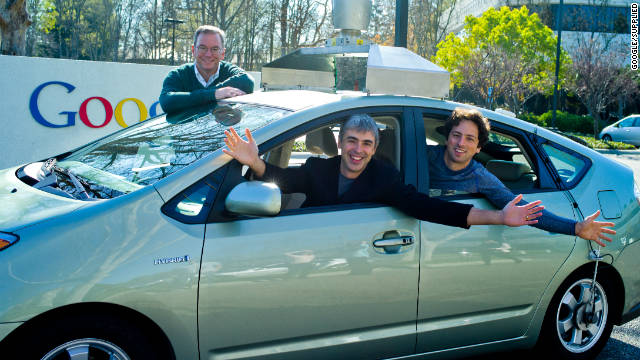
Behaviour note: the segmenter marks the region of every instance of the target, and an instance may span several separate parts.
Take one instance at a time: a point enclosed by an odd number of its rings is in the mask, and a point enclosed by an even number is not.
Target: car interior
[[[492,130],[490,134],[488,142],[474,158],[499,179],[510,189],[522,191],[539,187],[537,174],[529,156],[517,138],[513,136]],[[427,145],[444,145],[447,141],[444,131],[444,122],[446,118],[425,115],[423,118]],[[458,191],[449,191],[443,192],[438,189],[430,189],[430,196],[460,195],[465,193]]]
[[[300,166],[311,156],[327,158],[339,155],[338,138],[341,123],[347,119],[342,119],[336,123],[318,128],[288,141],[264,154],[262,159],[267,163],[284,168]],[[395,115],[372,115],[379,128],[379,144],[374,157],[379,160],[387,161],[400,170],[401,164],[399,121]],[[300,193],[283,194],[282,205],[282,210],[299,208],[305,200],[305,195]]]

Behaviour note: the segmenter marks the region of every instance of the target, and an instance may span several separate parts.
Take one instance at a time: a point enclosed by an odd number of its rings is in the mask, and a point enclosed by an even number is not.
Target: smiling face
[[[219,34],[211,33],[200,33],[195,44],[192,47],[192,53],[195,59],[196,66],[201,75],[208,80],[209,77],[216,73],[220,61],[224,59],[225,51],[222,40]]]
[[[450,170],[456,171],[465,168],[470,162],[475,154],[476,154],[480,151],[479,142],[479,134],[477,126],[472,121],[466,120],[462,120],[458,125],[453,127],[448,136],[444,158],[445,163]]]
[[[349,129],[344,132],[339,140],[338,145],[341,150],[341,158],[340,171],[343,176],[350,179],[355,179],[362,173],[375,153],[377,146],[374,134],[369,131],[358,131],[354,129]]]

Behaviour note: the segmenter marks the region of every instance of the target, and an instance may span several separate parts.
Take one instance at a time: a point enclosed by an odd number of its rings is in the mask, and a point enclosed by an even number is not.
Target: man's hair
[[[224,49],[225,35],[224,31],[219,28],[215,26],[209,25],[202,25],[195,31],[194,38],[194,44],[193,42],[194,47],[196,46],[198,37],[201,34],[218,34],[221,40],[222,49],[223,47]]]
[[[445,131],[445,135],[447,139],[453,127],[457,126],[464,120],[470,121],[474,123],[478,129],[478,147],[483,147],[488,141],[490,129],[490,124],[487,118],[482,115],[479,110],[462,108],[455,108],[445,123],[444,127]]]
[[[340,128],[339,133],[339,139],[341,142],[344,134],[347,130],[354,130],[358,132],[372,132],[374,136],[375,140],[375,146],[377,146],[379,142],[379,135],[378,128],[375,121],[372,117],[366,114],[354,114],[349,117]]]

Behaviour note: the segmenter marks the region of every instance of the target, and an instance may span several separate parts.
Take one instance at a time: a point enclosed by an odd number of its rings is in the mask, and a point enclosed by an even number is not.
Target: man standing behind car
[[[223,60],[225,53],[224,43],[225,35],[223,31],[215,26],[203,25],[196,30],[192,47],[192,53],[195,60],[193,64],[185,64],[169,72],[163,83],[163,87],[159,99],[162,109],[167,113],[173,113],[191,107],[210,104],[215,105],[218,100],[246,94],[253,92],[254,82],[253,78],[242,69]]]
[[[247,140],[242,139],[232,127],[226,132],[225,142],[228,148],[222,151],[242,164],[249,166],[255,176],[263,180],[276,182],[284,193],[303,193],[307,196],[303,207],[332,205],[365,202],[377,202],[392,206],[418,219],[446,225],[467,228],[472,225],[489,224],[499,224],[511,226],[531,225],[537,223],[536,219],[543,208],[538,200],[522,207],[514,205],[522,198],[518,196],[500,211],[477,209],[470,205],[436,199],[417,191],[413,186],[404,184],[398,171],[393,166],[373,159],[379,140],[378,129],[374,120],[366,114],[358,114],[350,117],[341,128],[337,142],[342,154],[329,159],[310,157],[301,167],[283,169],[264,162],[259,156],[257,145],[249,130],[245,130]]]

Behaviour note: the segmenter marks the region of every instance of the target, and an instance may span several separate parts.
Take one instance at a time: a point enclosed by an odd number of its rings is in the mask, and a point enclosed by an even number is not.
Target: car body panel
[[[382,238],[384,232],[396,230],[402,235],[417,237],[419,222],[387,206],[361,209],[282,216],[273,218],[241,220],[233,222],[207,225],[200,295],[201,353],[213,358],[272,357],[280,359],[314,356],[326,357],[337,352],[350,358],[393,357],[413,353],[415,342],[415,309],[418,279],[417,267],[419,247],[415,244],[406,246],[398,253],[388,254],[372,246],[373,241]]]
[[[24,183],[17,178],[15,174],[18,167],[14,167],[0,171],[0,209],[0,229],[11,232],[42,220],[73,211],[85,205],[85,202],[55,195],[34,188]]]
[[[510,228],[505,226],[474,226],[469,229],[454,229],[441,225],[421,221],[422,237],[421,241],[420,294],[418,313],[418,339],[417,352],[430,352],[458,346],[466,346],[514,338],[524,335],[542,293],[555,273],[572,251],[576,237],[552,233],[531,227]],[[526,195],[525,200],[542,200],[546,207],[553,210],[557,215],[573,218],[573,212],[569,202],[561,192],[546,192]],[[496,209],[487,200],[482,199],[461,200],[482,209]],[[513,286],[503,286],[507,283]]]
[[[0,309],[0,323],[24,321],[62,306],[81,303],[113,303],[137,311],[151,319],[166,333],[180,358],[197,358],[196,299],[204,225],[184,225],[160,214],[162,201],[150,185],[139,191],[98,204],[93,204],[73,213],[63,215],[16,232],[22,239],[1,254],[5,259],[0,267],[0,275],[4,280],[0,284],[0,291],[3,295],[3,305]],[[189,256],[189,261],[158,263],[159,259]]]

